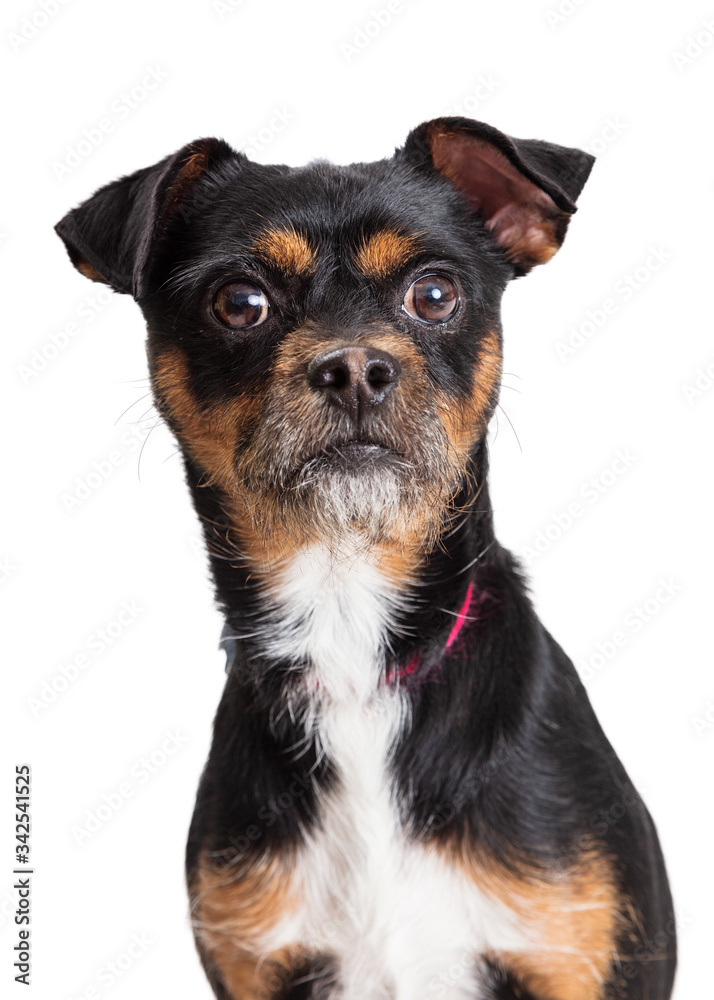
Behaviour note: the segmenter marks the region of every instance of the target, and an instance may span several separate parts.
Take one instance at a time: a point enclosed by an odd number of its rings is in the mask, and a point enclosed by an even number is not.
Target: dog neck
[[[221,642],[231,669],[256,658],[289,668],[312,662],[314,683],[337,698],[366,697],[381,683],[415,683],[463,638],[463,633],[475,626],[485,596],[492,590],[482,571],[498,562],[500,549],[495,539],[486,478],[486,457],[483,445],[475,462],[480,482],[470,498],[465,491],[453,503],[459,513],[450,516],[437,546],[416,556],[382,545],[367,544],[358,534],[341,536],[337,545],[315,540],[296,549],[278,565],[260,572],[232,543],[232,525],[225,522],[225,504],[216,491],[201,484],[189,461],[187,468],[195,504],[203,524],[216,587],[216,596],[226,622]],[[344,664],[356,657],[363,661],[361,670]],[[364,688],[355,691],[355,677]]]

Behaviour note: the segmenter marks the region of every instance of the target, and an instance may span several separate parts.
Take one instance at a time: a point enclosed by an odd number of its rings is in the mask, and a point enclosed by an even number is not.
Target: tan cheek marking
[[[292,518],[283,523],[277,515],[268,521],[269,528],[261,527],[261,519],[258,515],[263,515],[263,521],[270,513],[275,501],[269,496],[250,497],[242,496],[233,499],[228,506],[231,527],[230,534],[235,541],[237,558],[249,564],[252,574],[268,585],[278,571],[303,547],[313,541],[309,534],[301,530],[301,525]]]
[[[302,547],[312,540],[299,521],[291,518],[285,523],[281,516],[269,516],[275,512],[276,498],[270,494],[242,491],[233,495],[227,507],[237,548],[259,577],[268,579]],[[310,330],[299,329],[286,336],[277,353],[268,390],[271,398],[284,414],[287,421],[303,427],[313,427],[319,423],[321,410],[308,385],[305,375],[306,367],[315,355],[335,345],[333,340],[315,337]],[[258,444],[244,450],[239,457],[239,478],[250,478],[251,473],[263,460],[262,449]]]
[[[280,993],[306,956],[300,946],[288,946],[266,952],[260,942],[286,916],[295,909],[297,902],[292,886],[292,874],[289,864],[283,859],[274,858],[258,864],[242,875],[231,874],[230,869],[217,870],[205,856],[201,859],[191,891],[194,924],[199,940],[234,1000],[265,1000]]]
[[[500,382],[502,370],[502,358],[498,336],[495,331],[489,331],[479,347],[479,357],[473,377],[471,391],[465,403],[453,399],[442,394],[437,395],[437,405],[449,439],[456,453],[464,461],[476,442],[485,430],[492,403]]]
[[[404,266],[419,247],[418,235],[403,235],[393,230],[386,230],[373,234],[362,242],[355,256],[355,262],[358,268],[368,277],[382,279]]]
[[[308,275],[314,272],[316,265],[316,254],[305,236],[299,233],[292,227],[282,229],[274,228],[267,229],[254,241],[253,250],[260,255],[270,264],[287,274]]]
[[[520,876],[503,866],[467,855],[467,851],[450,852],[450,862],[464,869],[470,879],[516,914],[525,927],[533,928],[536,939],[532,950],[494,953],[491,957],[513,973],[534,995],[552,1000],[600,1000],[617,954],[617,941],[627,909],[616,887],[616,881],[610,863],[594,849],[585,853],[579,864],[567,872],[542,875],[534,871]]]
[[[277,500],[271,493],[253,493],[249,491],[234,497],[229,510],[240,550],[253,566],[257,574],[269,576],[302,547],[312,540],[299,521],[292,518],[283,524],[283,517],[270,517]],[[308,428],[317,428],[323,418],[320,402],[308,385],[305,373],[308,363],[322,351],[334,346],[334,340],[315,337],[310,331],[300,329],[288,335],[280,346],[273,366],[269,392],[273,405],[278,407],[286,422],[292,425]],[[241,475],[249,479],[252,471],[261,464],[263,457],[261,444],[257,443],[243,451],[239,459]],[[269,530],[259,525],[270,525]]]
[[[191,391],[187,358],[180,349],[174,348],[160,355],[153,366],[152,377],[155,392],[168,410],[180,440],[191,456],[202,468],[211,484],[215,484],[230,494],[235,490],[235,452],[239,431],[255,418],[260,409],[261,401],[248,395],[205,408],[201,407]]]

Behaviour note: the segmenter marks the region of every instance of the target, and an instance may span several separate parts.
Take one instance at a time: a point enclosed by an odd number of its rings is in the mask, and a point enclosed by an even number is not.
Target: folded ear
[[[563,241],[570,217],[576,210],[575,202],[592,168],[594,157],[582,151],[537,140],[513,139],[485,123],[455,117],[436,119],[422,124],[408,135],[402,154],[419,169],[440,172],[465,196],[470,206],[484,220],[486,227],[514,265],[517,275],[526,274],[533,265],[546,262],[557,250]]]
[[[74,266],[88,278],[108,284],[117,291],[130,294],[140,300],[147,290],[146,281],[152,248],[158,235],[188,197],[195,182],[221,160],[240,157],[225,141],[210,138],[197,140],[156,164],[119,179],[101,188],[88,200],[68,213],[54,228],[63,241]]]

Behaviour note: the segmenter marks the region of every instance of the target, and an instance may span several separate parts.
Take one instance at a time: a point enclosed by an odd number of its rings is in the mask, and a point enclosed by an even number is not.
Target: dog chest
[[[274,654],[296,656],[308,665],[309,703],[305,725],[334,768],[337,781],[319,801],[317,824],[298,853],[294,881],[298,907],[265,944],[272,950],[297,943],[311,954],[331,956],[337,964],[342,1000],[416,1000],[420,997],[473,998],[479,994],[475,979],[478,954],[488,947],[501,949],[522,947],[523,935],[512,913],[487,897],[435,852],[407,837],[396,805],[390,761],[392,748],[409,724],[409,698],[403,688],[385,683],[385,632],[399,613],[400,595],[375,564],[355,553],[336,557],[319,546],[301,552],[281,575],[272,592],[276,625],[271,640]]]
[[[513,915],[479,891],[435,852],[409,840],[402,828],[393,799],[388,766],[390,745],[406,719],[400,693],[390,692],[364,705],[339,706],[324,715],[322,722],[325,746],[340,779],[321,805],[319,826],[299,855],[296,881],[301,902],[299,919],[292,929],[311,953],[335,956],[344,1000],[417,1000],[421,997],[477,998],[477,956],[486,949],[517,949],[523,946],[523,933]]]

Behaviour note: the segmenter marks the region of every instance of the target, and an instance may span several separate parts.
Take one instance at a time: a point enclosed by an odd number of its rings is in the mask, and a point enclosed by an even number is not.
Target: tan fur
[[[217,485],[230,494],[235,490],[235,451],[239,432],[259,413],[261,401],[251,394],[205,407],[200,405],[191,391],[187,358],[181,348],[172,348],[158,356],[153,366],[152,379],[155,392],[164,407],[168,409],[172,424],[181,442],[205,473],[205,482]]]
[[[309,243],[306,237],[290,226],[282,229],[278,228],[267,229],[257,237],[253,244],[253,250],[262,257],[268,263],[287,274],[305,276],[314,273],[316,265],[316,253]]]
[[[450,443],[461,462],[465,462],[470,451],[485,431],[499,387],[502,371],[502,357],[498,335],[495,331],[489,331],[481,343],[468,399],[465,403],[447,396],[443,393],[436,393],[438,410],[447,432]]]
[[[518,238],[510,237],[507,242],[508,255],[512,260],[524,263],[530,266],[545,263],[552,258],[559,248],[559,243],[552,226],[543,221],[530,227]]]
[[[185,160],[172,183],[166,196],[161,215],[161,219],[164,224],[176,214],[180,207],[189,196],[192,188],[205,171],[208,163],[207,151],[199,149],[193,153]]]
[[[544,1000],[603,1000],[605,985],[617,960],[617,940],[627,923],[629,908],[618,892],[613,865],[594,847],[585,850],[578,862],[561,872],[545,873],[526,866],[512,869],[474,853],[470,846],[456,848],[451,844],[438,850],[482,891],[514,912],[523,927],[533,929],[533,950],[491,953],[487,956],[514,975],[522,986]],[[230,869],[217,869],[204,855],[191,888],[192,910],[199,940],[235,1000],[267,1000],[310,955],[299,943],[269,952],[262,943],[281,919],[289,915],[299,906],[289,859],[265,859],[240,875]]]
[[[245,874],[239,875],[229,868],[217,869],[204,854],[191,888],[192,913],[198,939],[234,1000],[265,1000],[281,992],[306,955],[300,947],[285,947],[265,953],[261,940],[298,905],[293,890],[289,863],[285,859],[271,858],[251,867]]]
[[[527,866],[514,866],[514,870],[476,853],[468,846],[456,848],[449,844],[446,850],[450,863],[458,867],[487,894],[501,902],[515,913],[524,927],[533,927],[534,945],[532,950],[495,953],[489,956],[515,975],[524,987],[545,1000],[603,1000],[604,988],[617,957],[617,941],[623,929],[627,907],[618,890],[616,877],[610,861],[594,846],[585,849],[578,861],[562,871],[542,872]]]
[[[335,422],[341,420],[321,395],[308,387],[305,376],[307,364],[324,350],[334,350],[344,345],[332,336],[307,329],[293,332],[281,344],[273,368],[273,378],[268,394],[269,419],[264,432],[259,432],[242,453],[239,462],[239,478],[245,480],[258,473],[267,452],[281,436],[281,427],[302,429],[307,455],[319,452],[335,438]],[[399,451],[413,449],[418,435],[424,436],[437,418],[433,401],[433,391],[427,379],[425,360],[407,337],[387,327],[370,331],[343,343],[374,347],[388,352],[401,363],[402,373],[398,388],[385,403],[384,425],[390,437],[400,442]],[[256,554],[264,546],[274,557],[282,547],[277,540],[283,532],[293,550],[300,544],[316,540],[304,507],[296,506],[292,513],[280,505],[280,495],[268,488],[244,496],[252,526],[240,525],[241,541]],[[439,516],[450,499],[442,494],[439,502],[426,503],[405,513],[403,521],[394,527],[390,540],[398,549],[424,548],[435,541],[437,507],[440,502]],[[456,484],[458,473],[455,464],[451,470],[451,478]],[[345,426],[344,435],[352,434],[352,428]],[[445,439],[443,428],[434,430]],[[364,525],[368,533],[375,525]],[[297,458],[292,451],[289,460]]]
[[[93,281],[106,283],[107,279],[91,264],[84,258],[77,262],[76,267],[82,274]]]
[[[392,583],[401,587],[406,587],[416,582],[419,568],[423,562],[424,554],[419,546],[398,546],[382,543],[375,546],[374,557],[375,564],[381,573]]]
[[[365,276],[378,279],[383,279],[403,267],[418,248],[418,234],[409,234],[403,235],[393,230],[385,230],[373,234],[362,242],[355,256],[355,263]]]
[[[320,393],[310,388],[306,378],[307,365],[322,352],[343,346],[332,334],[306,327],[288,334],[280,345],[272,369],[260,392],[248,392],[222,402],[202,405],[192,391],[187,357],[181,348],[170,348],[154,360],[152,375],[155,392],[182,446],[204,472],[203,484],[218,487],[230,526],[225,530],[222,557],[247,559],[257,573],[269,574],[304,545],[317,541],[329,543],[330,528],[321,512],[318,498],[310,509],[305,491],[298,496],[280,485],[280,477],[289,475],[291,462],[299,464],[320,452],[338,436],[353,433]],[[468,451],[483,430],[500,372],[499,340],[494,332],[482,345],[470,401],[465,407],[435,393],[426,373],[426,361],[407,335],[388,326],[372,328],[344,343],[376,348],[391,354],[402,367],[401,379],[380,413],[377,430],[406,461],[419,479],[404,488],[397,521],[392,520],[386,533],[374,522],[350,525],[370,545],[378,544],[387,574],[396,581],[411,579],[421,558],[437,541],[440,527],[463,473],[468,469]],[[428,439],[433,453],[439,455],[440,470],[434,482],[422,479],[425,468],[422,448]]]

